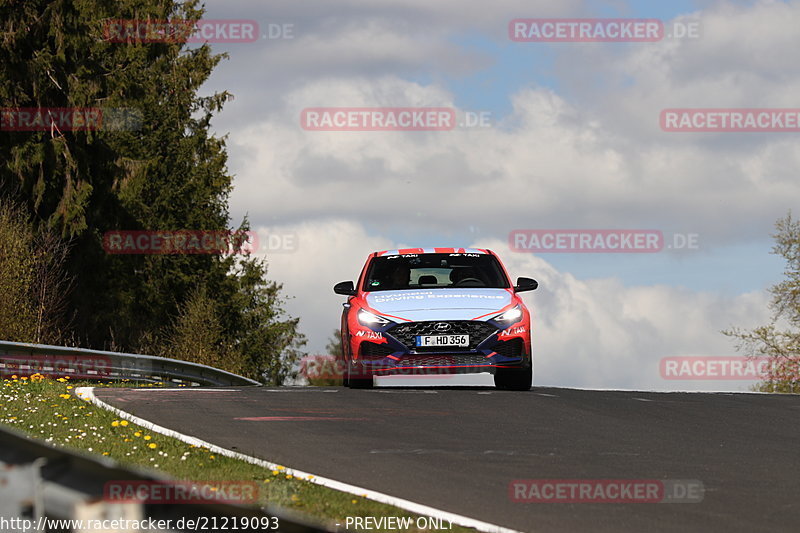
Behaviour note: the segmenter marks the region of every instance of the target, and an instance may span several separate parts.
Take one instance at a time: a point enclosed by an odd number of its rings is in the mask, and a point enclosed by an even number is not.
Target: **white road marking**
[[[242,391],[238,389],[223,390],[219,389],[187,388],[168,388],[164,389],[156,388],[138,388],[136,389],[128,389],[132,392],[145,392],[149,393],[154,392],[184,392],[190,390],[193,392],[206,392],[219,393],[238,392]]]
[[[437,391],[419,390],[392,390],[380,389],[382,390],[377,390],[365,391],[368,392],[389,394],[437,394]]]
[[[288,388],[274,389],[267,388],[263,389],[265,392],[276,393],[335,393],[340,391],[333,389],[324,389],[313,387],[286,387]]]

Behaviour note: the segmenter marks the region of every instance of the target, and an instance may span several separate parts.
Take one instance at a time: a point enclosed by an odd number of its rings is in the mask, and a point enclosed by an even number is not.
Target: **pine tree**
[[[66,268],[76,281],[69,302],[77,338],[90,347],[134,350],[168,341],[164,325],[171,324],[197,287],[203,286],[217,302],[225,338],[250,339],[241,342],[252,373],[269,373],[273,382],[286,376],[282,363],[248,351],[264,344],[260,338],[271,338],[270,354],[296,351],[304,340],[296,332],[297,320],[285,317],[280,310],[279,286],[265,283],[266,264],[249,258],[208,255],[111,255],[102,250],[103,235],[110,230],[231,230],[228,203],[232,180],[228,172],[225,139],[211,135],[210,124],[230,95],[226,92],[203,96],[197,93],[224,55],[214,55],[208,45],[193,45],[175,40],[160,42],[113,42],[106,38],[109,24],[117,20],[198,20],[203,13],[196,0],[120,0],[112,3],[99,0],[30,0],[23,2],[0,0],[3,38],[0,42],[0,108],[99,108],[109,120],[98,130],[0,131],[0,195],[22,202],[40,228],[51,228],[71,244]],[[235,230],[249,230],[246,219]],[[255,317],[274,321],[256,324]],[[111,122],[122,115],[132,120]],[[269,307],[256,311],[247,305]]]

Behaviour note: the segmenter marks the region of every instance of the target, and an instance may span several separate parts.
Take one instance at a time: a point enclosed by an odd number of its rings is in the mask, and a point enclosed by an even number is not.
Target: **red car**
[[[489,250],[457,248],[418,248],[384,251],[370,254],[356,284],[349,280],[333,286],[336,293],[348,296],[342,316],[342,352],[339,357],[344,373],[344,384],[352,388],[372,387],[374,376],[403,374],[418,375],[452,374],[488,372],[493,374],[496,388],[512,390],[529,390],[532,383],[530,313],[517,293],[537,289],[538,282],[521,276],[513,286],[507,272],[497,256]]]

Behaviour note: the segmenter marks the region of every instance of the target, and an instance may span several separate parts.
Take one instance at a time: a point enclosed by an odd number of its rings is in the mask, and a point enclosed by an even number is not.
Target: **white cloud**
[[[791,106],[800,87],[800,69],[792,68],[784,51],[800,46],[800,35],[791,29],[800,18],[800,3],[761,2],[753,6],[720,5],[682,18],[698,18],[703,24],[702,38],[627,45],[621,48],[600,43],[578,43],[560,48],[556,69],[561,93],[534,84],[508,95],[514,111],[492,129],[460,129],[448,132],[309,132],[301,130],[299,116],[305,106],[453,106],[456,98],[433,74],[429,83],[410,80],[406,65],[416,65],[428,74],[437,73],[436,60],[452,68],[459,54],[472,58],[470,69],[482,69],[485,48],[456,46],[444,34],[465,32],[483,36],[488,28],[470,26],[478,19],[471,10],[448,3],[338,3],[347,15],[336,16],[332,8],[320,6],[313,32],[295,40],[257,48],[268,61],[231,61],[244,71],[233,88],[239,95],[229,109],[236,122],[230,135],[231,166],[237,177],[233,200],[234,214],[249,210],[256,223],[335,217],[374,221],[415,232],[446,232],[467,222],[501,238],[513,226],[648,226],[703,234],[706,246],[765,237],[774,220],[800,199],[800,182],[795,178],[800,149],[789,134],[709,135],[660,132],[658,116],[665,107],[740,106],[746,107]],[[546,15],[543,7],[508,1],[490,11],[487,20]],[[446,30],[428,31],[428,26],[448,14],[453,16]],[[544,45],[513,42],[512,46],[535,55]],[[281,4],[274,16],[285,16],[293,7]],[[406,209],[387,209],[387,199],[401,203]],[[719,218],[718,209],[723,206],[736,217]],[[319,65],[334,62],[331,70]]]
[[[714,390],[744,390],[753,383],[717,381],[678,382],[661,379],[658,362],[664,357],[736,355],[733,341],[721,334],[721,330],[732,326],[751,327],[768,321],[766,293],[754,293],[728,297],[662,285],[626,287],[617,279],[578,280],[569,273],[559,272],[543,258],[524,254],[501,254],[513,278],[520,276],[535,277],[540,283],[540,288],[523,296],[533,313],[533,338],[536,385],[599,388]],[[298,246],[296,252],[267,254],[271,277],[284,283],[284,293],[291,297],[286,308],[290,314],[301,317],[301,330],[309,337],[309,353],[322,353],[333,330],[338,328],[344,297],[334,294],[331,287],[337,282],[356,279],[369,252],[407,245],[371,235],[357,224],[342,219],[258,229],[262,242],[270,234],[297,234]],[[445,383],[492,383],[485,377],[478,379],[447,379]],[[499,250],[504,244],[497,241],[474,242],[474,246]]]
[[[743,246],[772,233],[772,222],[800,200],[800,149],[793,134],[706,135],[665,133],[659,130],[659,111],[669,107],[796,107],[800,75],[789,54],[800,45],[800,2],[760,2],[750,5],[720,3],[689,16],[702,20],[702,39],[626,45],[576,44],[558,47],[553,72],[536,72],[522,61],[513,72],[493,69],[507,50],[535,57],[549,48],[532,43],[507,43],[504,35],[510,18],[577,15],[583,3],[555,7],[507,0],[484,12],[455,1],[352,2],[314,2],[303,12],[296,3],[276,2],[269,16],[286,21],[297,15],[297,39],[241,49],[215,80],[238,94],[229,114],[231,169],[236,173],[233,213],[249,212],[254,225],[298,232],[300,247],[296,253],[270,255],[270,277],[285,283],[291,313],[301,317],[313,351],[320,351],[338,322],[342,298],[331,293],[332,283],[355,277],[368,251],[397,247],[403,241],[438,238],[442,245],[462,245],[476,233],[500,252],[513,271],[540,279],[543,288],[525,298],[536,307],[537,383],[551,385],[659,388],[742,388],[746,383],[667,383],[658,376],[658,361],[665,356],[733,354],[733,342],[718,332],[732,325],[751,326],[768,321],[766,295],[755,292],[730,296],[665,285],[633,286],[628,279],[578,279],[538,257],[505,253],[507,232],[517,228],[647,228],[700,233],[705,255],[724,245]],[[450,90],[447,79],[483,71],[522,77],[530,83],[505,95],[512,112],[489,129],[458,129],[447,132],[308,132],[299,127],[300,112],[304,107],[454,106],[465,91]],[[465,40],[501,42],[502,47],[464,45]],[[549,89],[536,82],[550,77],[556,80]]]
[[[518,227],[654,227],[666,230],[701,233],[707,246],[768,234],[774,220],[791,206],[790,199],[800,199],[800,187],[793,170],[800,161],[800,147],[784,138],[722,157],[709,148],[690,144],[637,145],[634,139],[622,139],[548,89],[527,89],[513,96],[514,116],[491,129],[460,129],[442,132],[309,132],[300,129],[300,110],[325,103],[329,107],[420,106],[452,106],[452,97],[441,89],[389,77],[378,80],[321,80],[287,95],[282,114],[231,136],[232,151],[241,155],[233,200],[236,212],[259,206],[252,218],[263,223],[266,215],[287,220],[334,217],[373,221],[422,233],[450,231],[454,225],[479,225],[485,233],[501,237]],[[745,215],[723,219],[710,206],[725,206],[730,212]]]
[[[301,317],[301,330],[308,335],[310,342],[308,348],[309,353],[323,353],[327,341],[335,329],[340,328],[340,319],[344,297],[334,293],[332,287],[336,282],[356,279],[369,253],[377,250],[390,249],[394,243],[385,238],[368,235],[359,224],[338,218],[322,221],[306,222],[290,225],[276,225],[256,227],[260,243],[266,242],[270,235],[290,235],[295,237],[296,249],[271,252],[260,252],[255,255],[268,259],[268,277],[284,284],[283,294],[289,297],[285,308],[290,315]]]
[[[664,357],[691,356],[736,356],[733,341],[719,332],[732,326],[751,327],[768,322],[767,294],[759,292],[729,297],[662,285],[625,287],[619,279],[576,280],[570,273],[559,272],[539,256],[509,253],[503,259],[512,277],[522,276],[535,277],[540,283],[539,289],[524,296],[525,301],[534,310],[533,339],[537,385],[605,388],[711,390],[744,390],[753,383],[717,381],[678,382],[661,379],[658,362]],[[499,242],[478,242],[479,247],[500,248]]]

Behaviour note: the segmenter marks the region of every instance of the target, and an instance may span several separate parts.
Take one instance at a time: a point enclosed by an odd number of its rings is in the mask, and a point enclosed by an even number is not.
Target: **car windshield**
[[[488,254],[448,253],[433,253],[429,254],[410,254],[375,257],[369,267],[363,288],[367,292],[387,290],[397,290],[427,288],[509,288],[508,281],[495,257]]]

